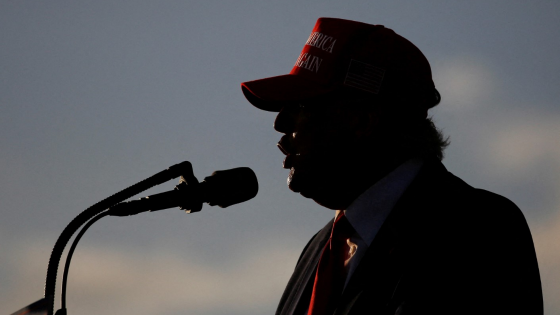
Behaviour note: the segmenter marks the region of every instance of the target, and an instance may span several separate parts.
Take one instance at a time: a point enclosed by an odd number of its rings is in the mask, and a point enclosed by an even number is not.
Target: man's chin
[[[296,171],[292,168],[288,177],[287,182],[289,189],[296,193],[298,193],[304,197],[309,198],[314,198],[317,194],[320,189],[320,183],[313,182],[314,177],[308,175],[310,174],[300,171]]]
[[[302,196],[313,200],[319,204],[325,207],[333,210],[344,209],[349,205],[348,201],[339,193],[344,190],[340,187],[337,188],[333,186],[334,184],[332,178],[326,178],[319,176],[313,176],[308,172],[304,172],[300,170],[296,171],[292,167],[287,182],[289,189],[296,193],[298,193]]]
[[[298,193],[302,196],[306,198],[308,198],[313,199],[315,194],[311,191],[307,191],[303,190],[305,191],[299,191]]]
[[[309,185],[302,185],[303,187],[297,186],[293,187],[289,185],[289,188],[294,192],[298,193],[302,196],[306,198],[314,200],[315,202],[324,207],[334,210],[342,209],[339,202],[337,202],[337,197],[336,193],[330,192],[324,187],[317,184],[311,184]]]

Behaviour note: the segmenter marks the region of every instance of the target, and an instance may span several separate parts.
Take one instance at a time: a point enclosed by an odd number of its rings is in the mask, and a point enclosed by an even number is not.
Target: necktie
[[[327,242],[320,258],[316,274],[309,308],[308,315],[332,315],[343,290],[346,277],[344,266],[344,262],[348,258],[349,248],[347,241],[354,231],[344,214],[344,212],[340,212],[333,226],[329,240]]]

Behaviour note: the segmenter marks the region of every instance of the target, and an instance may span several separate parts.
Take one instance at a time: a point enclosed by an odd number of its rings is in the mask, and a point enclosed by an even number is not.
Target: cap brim
[[[241,85],[243,93],[249,102],[256,107],[263,110],[275,112],[279,112],[287,102],[307,99],[333,91],[334,87],[327,88],[309,80],[305,79],[297,75],[288,74],[284,75],[266,78],[242,83]]]

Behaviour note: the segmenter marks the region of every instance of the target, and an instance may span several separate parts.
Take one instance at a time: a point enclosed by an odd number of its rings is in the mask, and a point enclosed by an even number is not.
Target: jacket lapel
[[[293,274],[288,284],[280,301],[276,314],[279,315],[284,315],[305,314],[303,308],[308,307],[310,295],[313,283],[312,279],[314,275],[322,251],[330,235],[333,223],[332,219],[328,224],[313,237],[307,245],[299,259]]]
[[[355,308],[356,303],[360,304],[360,299],[363,295],[367,295],[367,303],[370,310],[382,309],[386,302],[391,296],[393,290],[386,290],[390,287],[395,287],[403,273],[404,254],[402,241],[399,234],[397,227],[387,221],[382,227],[355,271],[342,294],[340,306],[334,314],[348,314],[351,309]],[[373,301],[370,297],[375,297]]]

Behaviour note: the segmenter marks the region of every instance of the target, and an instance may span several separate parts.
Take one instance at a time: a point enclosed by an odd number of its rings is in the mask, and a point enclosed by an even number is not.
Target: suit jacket
[[[378,314],[398,314],[403,315],[434,314],[543,314],[543,305],[540,278],[532,237],[522,212],[508,199],[487,191],[473,188],[447,171],[439,160],[426,161],[415,179],[407,189],[385,222],[346,286],[335,313],[339,315]],[[303,251],[279,304],[276,315],[304,315],[308,306],[313,284],[314,273],[322,250],[328,238],[332,224],[332,220],[311,239]]]

